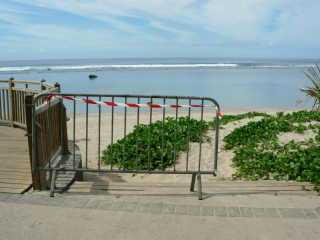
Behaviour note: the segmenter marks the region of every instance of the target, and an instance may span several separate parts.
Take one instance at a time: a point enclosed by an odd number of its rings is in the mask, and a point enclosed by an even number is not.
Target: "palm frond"
[[[314,103],[313,108],[314,109],[319,110],[320,108],[320,68],[316,63],[316,65],[308,69],[308,70],[304,72],[306,77],[310,80],[311,84],[312,85],[305,88],[299,89],[303,92],[308,96],[312,98]]]

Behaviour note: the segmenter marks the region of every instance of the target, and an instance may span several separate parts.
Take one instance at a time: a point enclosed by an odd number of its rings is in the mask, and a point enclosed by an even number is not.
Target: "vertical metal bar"
[[[3,120],[2,113],[2,91],[0,88],[0,120]]]
[[[176,151],[177,151],[176,147],[177,137],[178,121],[178,96],[176,99],[176,107],[175,120],[175,124],[174,139],[175,139],[174,144],[174,171],[176,171],[176,159],[177,155]]]
[[[140,123],[140,107],[138,107],[137,110],[137,125],[141,124]],[[139,100],[141,100],[139,96],[137,101],[139,105],[141,101]]]
[[[56,170],[51,170],[50,173],[51,178],[50,189],[50,197],[54,197],[55,187],[56,174]]]
[[[187,133],[187,142],[188,140],[187,152],[186,159],[187,157],[186,164],[186,172],[188,172],[189,163],[189,159],[190,145],[190,129],[191,113],[191,106],[192,102],[190,97],[188,102],[189,106],[188,111],[188,116]]]
[[[2,98],[3,115],[3,119],[6,120],[6,99],[5,98],[6,94],[6,90],[3,89],[2,92],[3,90],[2,95],[3,93]]]
[[[124,133],[123,137],[125,141],[126,136],[127,120],[127,107],[124,107],[124,130],[123,135]],[[122,146],[122,151],[123,149],[122,156],[122,161],[123,169],[125,169],[126,157],[125,157],[126,155],[125,142],[124,143]],[[127,97],[125,97],[125,104],[127,104]]]
[[[3,103],[2,101],[3,107],[3,119],[6,120],[7,119],[6,116],[6,97],[5,99],[6,94],[6,90],[3,90],[3,97],[2,95]]]
[[[199,172],[197,175],[198,190],[198,199],[201,200],[203,199],[202,194],[202,188],[201,175]]]
[[[110,168],[112,171],[113,167],[113,153],[112,149],[114,133],[114,107],[112,104],[111,112],[111,146],[110,144],[111,148],[111,164]],[[114,102],[114,97],[112,97],[112,103]]]
[[[198,168],[198,172],[202,171],[201,170],[201,166],[202,150],[202,137],[200,138],[199,147],[199,157]],[[204,104],[204,100],[202,97],[201,104],[201,124],[203,124],[203,118]],[[202,132],[202,128],[201,126],[201,130]]]
[[[126,130],[127,126],[127,107],[125,107],[124,110],[124,139],[126,136],[126,132],[127,128]],[[127,97],[125,97],[125,104],[127,104]]]
[[[139,139],[137,134],[136,138],[137,136],[136,143],[136,169],[138,169],[139,153]],[[140,108],[138,105],[137,112],[137,123],[136,123],[139,128],[140,120]],[[137,98],[137,103],[140,104],[140,97]]]
[[[152,170],[151,169],[151,162],[150,155],[151,151],[150,153],[151,147],[151,132],[152,116],[152,110],[153,110],[152,106],[153,102],[153,98],[151,96],[150,101],[150,106],[149,110],[150,110],[149,120],[149,124],[148,139],[148,171]]]
[[[3,117],[2,115],[4,121],[5,119],[6,121],[6,115],[5,100],[5,90],[2,90],[2,107]]]
[[[89,108],[88,103],[88,95],[86,98],[87,102],[86,100],[86,141],[85,145],[86,143],[85,148],[85,166],[87,170],[88,166],[88,112]]]
[[[20,108],[19,110],[20,100],[19,91],[14,90],[15,106],[14,112],[15,110],[15,115],[14,122],[20,122]]]
[[[76,136],[75,132],[76,126],[76,103],[75,96],[72,97],[74,97],[73,104],[73,168],[74,170],[76,166],[75,165],[75,151],[76,145],[75,140]]]
[[[23,109],[24,110],[23,96],[23,92],[21,89],[19,92],[19,100],[20,102],[19,107],[20,119],[20,123],[23,124],[24,124],[24,119],[23,115],[24,117],[24,113]]]
[[[0,90],[0,101],[1,99],[0,103],[1,107],[0,105],[0,109],[2,113],[0,114],[2,114],[1,117],[2,120],[5,120],[4,113],[4,107],[3,109],[4,103],[4,97],[3,99],[4,94],[4,90]]]
[[[101,166],[101,156],[100,152],[101,148],[101,106],[99,103],[98,108],[98,170],[100,170]],[[101,96],[99,96],[99,102],[101,102]]]
[[[166,107],[164,106],[162,110],[162,121],[161,138],[161,160],[162,168],[163,172],[165,170],[164,163],[164,155],[163,157],[164,151],[164,129],[166,113]],[[163,105],[166,105],[166,99],[164,96],[163,101]]]
[[[215,137],[215,143],[214,160],[214,168],[215,174],[217,173],[217,169],[218,153],[219,136],[219,132],[220,126],[219,128],[220,122],[219,116],[220,110],[219,106],[217,106],[216,115],[216,120]]]
[[[190,192],[194,192],[195,183],[196,177],[196,173],[192,173],[192,176],[190,188]]]

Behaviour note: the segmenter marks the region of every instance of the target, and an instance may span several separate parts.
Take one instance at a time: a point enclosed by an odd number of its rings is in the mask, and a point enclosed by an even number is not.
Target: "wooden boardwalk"
[[[0,192],[15,193],[21,193],[30,187],[32,182],[28,147],[27,138],[25,135],[25,131],[21,129],[8,127],[4,126],[0,126]]]

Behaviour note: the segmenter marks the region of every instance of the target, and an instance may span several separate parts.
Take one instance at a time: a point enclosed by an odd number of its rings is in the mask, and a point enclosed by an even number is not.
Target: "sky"
[[[320,1],[316,0],[34,0],[30,1],[22,0],[0,0],[0,60],[76,58],[93,58],[170,57],[223,57],[246,58],[320,58],[320,23],[319,19]]]

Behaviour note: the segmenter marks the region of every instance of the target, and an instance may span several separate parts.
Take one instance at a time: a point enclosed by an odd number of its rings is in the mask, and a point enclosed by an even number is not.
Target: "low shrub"
[[[269,115],[265,113],[257,112],[249,112],[245,113],[236,115],[225,115],[218,121],[220,121],[220,125],[225,125],[232,122],[236,121],[240,121],[240,120],[248,118],[261,117],[268,117]],[[214,127],[216,123],[216,120],[215,120],[211,122],[209,123]]]
[[[122,169],[132,170],[133,169],[147,170],[164,169],[173,165],[178,156],[181,151],[185,151],[188,147],[188,142],[204,142],[210,140],[204,135],[209,128],[209,124],[206,122],[187,118],[189,117],[181,117],[177,119],[173,118],[167,118],[164,122],[160,121],[155,122],[150,125],[141,124],[135,127],[133,131],[124,138],[109,146],[103,152],[102,159],[105,164],[112,164],[117,166]]]
[[[226,144],[226,148],[234,150],[235,155],[233,159],[233,164],[236,169],[235,177],[244,178],[253,180],[260,179],[280,179],[303,181],[309,181],[320,185],[320,129],[319,125],[314,125],[310,124],[313,121],[320,121],[320,112],[314,112],[300,111],[289,114],[278,114],[274,117],[267,117],[257,122],[251,122],[244,126],[236,129],[224,138]],[[291,141],[285,145],[278,142],[277,135],[283,132],[297,132],[302,133],[307,129],[312,129],[316,134],[316,138],[303,142],[297,142]],[[304,124],[303,123],[309,123],[309,127]]]

